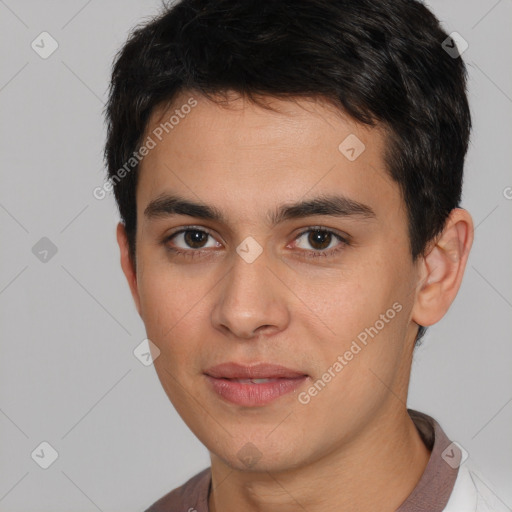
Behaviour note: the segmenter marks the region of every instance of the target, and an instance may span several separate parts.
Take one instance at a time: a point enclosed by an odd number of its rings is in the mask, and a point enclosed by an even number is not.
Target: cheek
[[[327,432],[338,429],[339,424],[345,425],[347,432],[355,432],[362,428],[387,399],[400,392],[395,387],[396,379],[400,372],[403,356],[404,323],[407,321],[405,308],[400,308],[400,304],[388,302],[387,297],[381,295],[369,301],[353,297],[352,302],[340,303],[332,309],[332,319],[336,337],[324,338],[323,344],[314,353],[318,361],[312,387],[305,391],[312,397],[304,410],[310,416],[318,419]],[[309,396],[302,396],[303,400],[307,400]],[[355,410],[359,411],[358,415],[354,415]]]
[[[156,264],[149,264],[144,267],[139,276],[138,285],[141,308],[141,315],[149,338],[163,351],[172,345],[172,341],[191,317],[198,313],[194,305],[198,303],[204,294],[197,286],[187,286],[187,281],[180,277],[175,269]]]
[[[322,351],[322,362],[326,367],[323,371],[335,362],[338,356],[346,356],[350,367],[357,367],[361,364],[392,367],[402,348],[405,327],[408,321],[405,289],[407,284],[403,282],[403,272],[388,258],[375,257],[370,264],[360,263],[352,268],[350,274],[338,275],[339,279],[332,281],[328,293],[315,288],[305,283],[305,290],[308,289],[310,303],[315,305],[315,311],[328,329],[322,326],[317,329],[316,339],[324,340],[316,346]],[[351,379],[363,378],[360,371],[348,372]]]
[[[305,298],[304,303],[322,319],[327,327],[326,333],[335,338],[347,341],[355,337],[367,327],[373,325],[380,315],[393,305],[393,287],[390,270],[382,267],[375,261],[367,265],[362,262],[352,266],[349,271],[345,270],[341,272],[333,273],[330,279],[321,281],[317,286],[310,280],[303,281],[297,291],[297,295]]]
[[[168,262],[160,263],[153,258],[152,264],[147,264],[145,270],[141,272],[139,284],[139,293],[141,304],[141,314],[146,330],[147,336],[160,350],[160,356],[154,364],[158,372],[167,370],[184,382],[201,371],[204,360],[211,350],[212,332],[211,314],[212,308],[212,299],[215,295],[215,283],[220,282],[217,276],[198,276],[192,265],[188,267],[173,265]],[[163,373],[160,378],[166,378]],[[172,378],[168,383],[172,385]]]

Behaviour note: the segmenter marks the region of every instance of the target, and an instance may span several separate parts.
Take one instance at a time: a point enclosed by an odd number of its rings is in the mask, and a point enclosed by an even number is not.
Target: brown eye
[[[327,232],[318,230],[313,230],[309,232],[308,241],[314,249],[322,250],[328,248],[332,239],[332,233]]]
[[[209,236],[209,234],[203,231],[195,230],[188,230],[184,232],[184,236],[183,238],[185,242],[189,247],[199,249],[197,248],[202,248]]]
[[[332,257],[336,256],[338,252],[342,251],[345,247],[350,245],[350,238],[347,234],[346,238],[331,230],[321,227],[315,227],[305,230],[297,236],[295,244],[300,250],[297,255],[305,258],[328,257]]]
[[[313,228],[301,233],[297,238],[297,246],[302,249],[308,250],[312,249],[317,252],[324,251],[336,246],[336,242],[345,242],[345,240],[339,235],[329,230],[317,228]]]
[[[210,233],[201,229],[191,228],[186,228],[178,231],[167,237],[164,241],[164,245],[169,249],[175,252],[182,253],[194,253],[199,252],[203,249],[222,247],[213,237]]]

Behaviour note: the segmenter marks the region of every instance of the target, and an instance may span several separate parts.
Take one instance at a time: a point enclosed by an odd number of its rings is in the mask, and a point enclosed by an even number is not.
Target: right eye
[[[213,237],[210,233],[202,229],[191,227],[187,227],[174,232],[166,237],[163,242],[167,249],[179,255],[194,257],[196,253],[200,253],[209,248],[222,246]],[[212,238],[210,243],[208,246],[208,238]]]

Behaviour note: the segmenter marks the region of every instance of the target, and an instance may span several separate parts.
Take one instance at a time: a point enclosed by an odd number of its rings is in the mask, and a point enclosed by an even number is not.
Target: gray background
[[[114,229],[118,218],[112,196],[99,202],[91,192],[104,181],[102,154],[105,133],[102,115],[112,58],[133,26],[158,10],[159,1],[0,1],[0,50],[1,162],[0,217],[1,234],[0,301],[1,348],[0,367],[0,511],[139,511],[209,464],[208,453],[181,420],[163,392],[152,366],[144,367],[131,352],[146,336],[120,268]],[[512,66],[511,0],[437,0],[429,3],[449,32],[458,31],[470,44],[464,56],[469,68],[474,130],[467,163],[463,206],[472,213],[476,226],[475,241],[461,290],[447,316],[428,333],[414,360],[409,406],[433,415],[453,440],[459,441],[508,506],[512,507],[512,275],[511,198],[512,192],[511,154]],[[41,469],[30,456],[41,441],[50,442],[60,456],[47,470]],[[31,42],[45,30],[60,44],[56,52],[44,60],[31,47]],[[48,237],[59,251],[45,262],[38,260],[31,249],[42,237]]]

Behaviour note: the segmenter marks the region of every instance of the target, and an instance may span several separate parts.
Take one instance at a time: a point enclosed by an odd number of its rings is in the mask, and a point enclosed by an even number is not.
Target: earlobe
[[[141,315],[140,300],[138,291],[137,276],[133,263],[130,257],[128,238],[126,234],[125,225],[120,221],[117,226],[117,233],[116,231],[118,245],[120,250],[120,260],[122,269],[127,281],[139,315]]]
[[[451,213],[445,224],[445,228],[426,255],[421,260],[420,277],[416,294],[416,298],[411,319],[421,326],[430,326],[439,321],[446,313],[458,293],[473,240],[473,233],[474,229],[472,219],[469,213],[465,209],[455,208]]]

